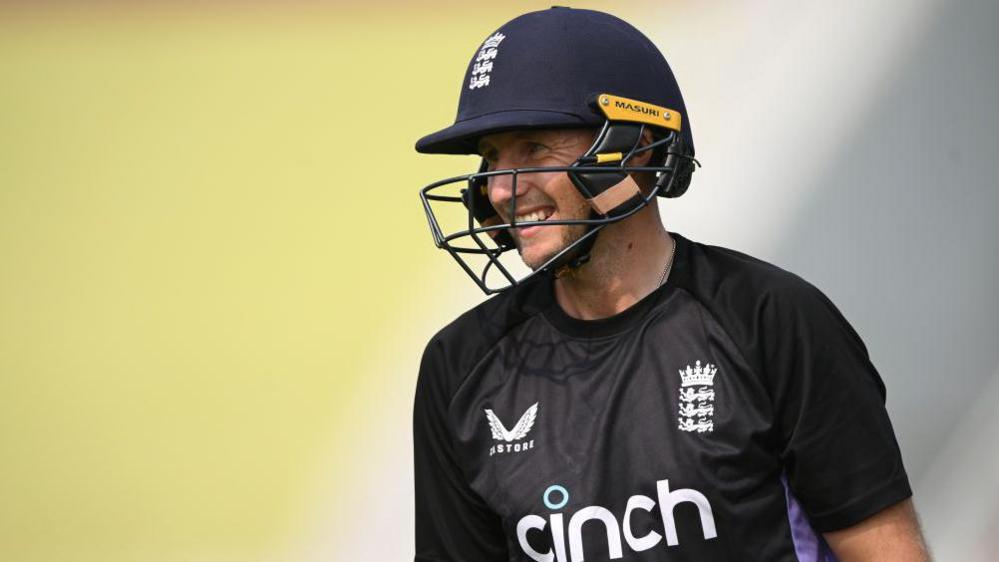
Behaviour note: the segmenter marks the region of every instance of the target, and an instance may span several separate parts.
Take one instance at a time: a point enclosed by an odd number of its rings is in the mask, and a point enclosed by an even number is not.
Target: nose
[[[511,172],[487,177],[487,187],[489,199],[494,208],[498,210],[502,216],[506,217],[516,189],[516,197],[520,198],[530,189],[524,176],[519,177]],[[489,170],[499,170],[512,169],[517,167],[516,163],[499,159],[490,166]]]

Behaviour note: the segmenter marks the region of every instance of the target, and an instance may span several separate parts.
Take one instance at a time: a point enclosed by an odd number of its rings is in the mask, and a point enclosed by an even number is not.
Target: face
[[[516,131],[484,136],[479,142],[479,151],[488,163],[489,170],[549,166],[569,166],[593,144],[595,133],[589,130],[556,130]],[[516,222],[552,220],[588,219],[590,215],[590,206],[573,185],[565,172],[518,174],[516,189]],[[536,270],[558,252],[584,235],[587,227],[580,225],[553,225],[549,226],[519,227],[510,230],[525,265]],[[487,182],[489,199],[504,223],[511,222],[514,184],[512,175],[491,176]]]

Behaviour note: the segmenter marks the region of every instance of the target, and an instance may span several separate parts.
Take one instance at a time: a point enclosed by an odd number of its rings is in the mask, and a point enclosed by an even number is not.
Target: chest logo
[[[595,543],[600,543],[601,529],[606,536],[607,556],[599,553],[603,560],[617,560],[625,557],[621,538],[635,552],[647,551],[657,546],[665,538],[667,547],[680,546],[677,520],[680,518],[686,540],[694,539],[697,534],[690,503],[695,507],[700,520],[701,534],[705,541],[716,538],[718,533],[711,503],[703,493],[691,488],[671,488],[669,478],[656,481],[656,497],[635,494],[627,499],[624,512],[620,519],[608,508],[596,505],[579,508],[571,515],[561,511],[569,502],[569,491],[561,485],[551,485],[542,495],[544,505],[552,511],[547,520],[539,515],[526,515],[517,522],[516,531],[518,542],[524,553],[536,562],[581,562],[588,553],[584,552],[584,532]],[[545,533],[548,552],[539,552],[528,540],[528,532]],[[639,528],[632,527],[632,515],[635,510],[647,512],[639,517],[644,521]],[[662,521],[662,527],[657,522],[649,526],[649,516]],[[645,535],[635,536],[636,531],[647,530]],[[599,546],[586,540],[585,547]],[[675,510],[679,504],[686,504],[682,510]],[[664,536],[651,527],[666,531]],[[552,497],[559,498],[555,504]]]
[[[718,369],[712,364],[701,365],[701,361],[696,361],[693,368],[689,365],[684,369],[678,370],[681,377],[681,387],[679,391],[678,426],[681,431],[703,433],[713,431],[713,420],[715,391],[713,385],[715,375]]]
[[[489,409],[484,410],[494,440],[498,442],[490,448],[490,456],[500,453],[520,452],[534,448],[534,439],[524,441],[533,427],[537,416],[539,404],[536,402],[525,411],[512,430],[507,430],[493,410]]]

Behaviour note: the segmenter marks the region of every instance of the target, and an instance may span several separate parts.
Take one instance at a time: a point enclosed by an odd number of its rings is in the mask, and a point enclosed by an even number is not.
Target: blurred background
[[[472,157],[416,156],[415,138],[452,122],[465,65],[485,36],[514,15],[550,6],[547,2],[376,1],[372,2],[0,2],[0,560],[25,562],[203,562],[406,560],[412,557],[411,403],[420,353],[432,333],[483,298],[448,255],[434,249],[417,196],[419,186],[475,169]],[[800,274],[828,294],[863,337],[888,387],[888,403],[929,542],[938,560],[993,561],[999,548],[999,286],[999,110],[999,3],[985,1],[712,2],[563,0],[564,5],[608,10],[635,24],[663,49],[684,91],[702,167],[685,197],[661,203],[667,227],[698,241],[737,248]]]

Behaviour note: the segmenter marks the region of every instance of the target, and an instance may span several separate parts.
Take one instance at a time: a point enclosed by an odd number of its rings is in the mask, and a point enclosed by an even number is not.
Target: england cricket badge
[[[475,59],[472,70],[468,87],[471,90],[487,87],[490,83],[492,70],[499,51],[499,46],[505,37],[503,34],[497,32],[487,38],[481,47]]]
[[[680,369],[681,385],[679,392],[678,427],[681,431],[703,433],[713,431],[714,398],[715,394],[713,384],[717,368],[710,363],[702,367],[701,363],[698,359],[693,368],[688,364],[686,369]]]

